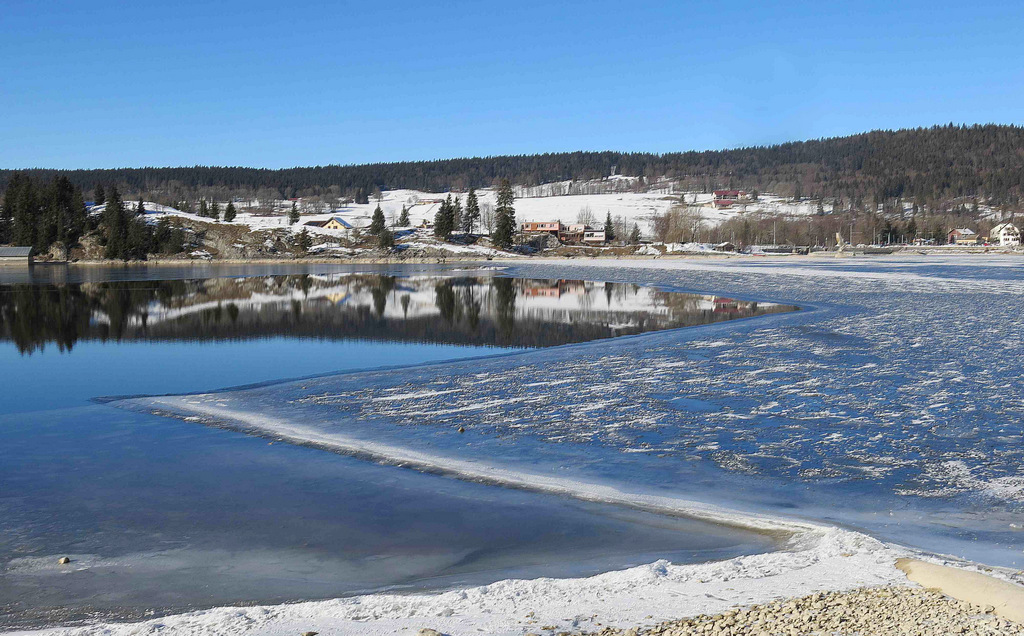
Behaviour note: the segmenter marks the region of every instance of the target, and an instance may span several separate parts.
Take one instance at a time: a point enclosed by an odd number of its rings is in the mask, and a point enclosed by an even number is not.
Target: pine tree
[[[125,244],[123,260],[145,260],[148,254],[151,250],[152,236],[150,229],[144,218],[136,217],[127,219],[127,229],[125,237]]]
[[[37,247],[36,224],[39,213],[39,203],[35,186],[30,177],[26,178],[22,184],[15,200],[13,215],[13,241],[16,245]]]
[[[204,199],[200,200],[198,215],[201,217],[206,218],[210,217],[209,216],[209,207],[207,201]]]
[[[614,224],[609,210],[607,214],[605,223],[604,228],[606,241],[610,242],[616,239]]]
[[[387,251],[393,248],[395,244],[395,238],[394,233],[388,227],[383,227],[378,235],[378,247],[383,250]]]
[[[471,187],[467,196],[466,205],[462,220],[462,231],[468,234],[471,234],[475,225],[478,221],[480,217],[480,209],[477,195],[474,189]]]
[[[497,194],[497,204],[495,209],[496,221],[496,227],[492,239],[496,246],[505,250],[512,246],[515,229],[514,195],[508,179],[503,179]]]
[[[236,210],[233,202],[229,201],[226,207],[224,215],[224,221],[228,222],[232,222],[236,217]]]
[[[386,222],[384,214],[380,205],[378,204],[375,209],[372,216],[371,222],[369,226],[368,231],[371,235],[378,236],[386,229]]]
[[[303,254],[307,254],[312,245],[312,240],[305,228],[304,228],[296,235],[296,245]]]
[[[103,205],[106,201],[106,197],[104,188],[102,184],[97,184],[95,188],[94,195],[94,205]]]
[[[211,202],[209,212],[210,218],[216,221],[220,219],[220,213],[219,204],[215,200]]]
[[[289,215],[289,224],[293,224],[297,223],[300,219],[300,215],[297,206],[296,202],[292,202],[291,209]]]
[[[140,217],[145,215],[145,211],[144,202],[142,197],[140,197],[135,210],[135,214]]]
[[[127,220],[122,200],[116,187],[111,187],[106,199],[106,206],[102,220],[105,230],[106,241],[105,254],[107,259],[128,259],[126,242],[127,234]]]
[[[403,205],[397,224],[400,227],[410,227],[411,223],[409,212],[406,206]]]
[[[461,228],[463,211],[460,197],[456,196],[454,199],[451,210],[451,223],[453,231]]]
[[[639,244],[641,239],[641,234],[639,226],[635,223],[629,238],[629,242],[634,245]]]
[[[446,241],[449,240],[454,228],[453,221],[453,205],[451,195],[447,195],[449,196],[443,201],[435,215],[434,232],[436,237]]]
[[[13,233],[13,221],[15,205],[23,178],[22,173],[14,173],[10,178],[4,196],[3,204],[0,207],[0,244],[4,244],[12,241]]]

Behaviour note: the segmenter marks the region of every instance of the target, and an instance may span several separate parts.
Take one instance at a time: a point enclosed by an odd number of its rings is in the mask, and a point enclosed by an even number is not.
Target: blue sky
[[[0,167],[80,168],[155,165],[237,165],[275,167],[577,150],[668,151],[730,147],[939,123],[1024,123],[1024,67],[1020,51],[1024,9],[1021,2],[751,2],[344,2],[184,1],[84,2],[5,0],[0,12]]]

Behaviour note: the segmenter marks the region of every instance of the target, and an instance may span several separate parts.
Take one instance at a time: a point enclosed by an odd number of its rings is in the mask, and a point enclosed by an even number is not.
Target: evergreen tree
[[[411,223],[409,212],[406,206],[403,205],[397,224],[400,227],[410,227]]]
[[[47,246],[55,242],[60,242],[66,249],[76,245],[84,232],[88,217],[84,202],[84,197],[80,189],[74,186],[66,176],[62,175],[53,182],[50,187],[49,203],[50,209],[48,216],[52,225],[52,234],[48,233],[45,239]]]
[[[383,250],[388,251],[394,247],[395,243],[395,235],[388,227],[384,227],[378,235],[378,247]]]
[[[236,217],[236,210],[233,202],[229,201],[226,207],[224,215],[224,221],[228,222],[232,222]]]
[[[106,242],[105,251],[106,259],[128,259],[127,250],[127,220],[123,202],[116,187],[111,187],[106,199],[106,208],[103,214],[102,222],[104,226]]]
[[[380,205],[378,204],[375,209],[372,216],[371,222],[369,226],[368,231],[371,235],[378,236],[386,229],[386,222],[384,214]]]
[[[612,242],[616,237],[614,224],[609,210],[607,214],[606,219],[604,226],[605,235],[607,241]]]
[[[454,228],[453,217],[453,205],[450,193],[441,205],[435,215],[434,232],[436,237],[446,241],[449,240]]]
[[[468,234],[471,234],[475,225],[479,221],[480,215],[480,209],[477,195],[474,188],[470,187],[467,197],[465,209],[462,220],[462,231]]]
[[[162,254],[170,255],[179,253],[184,251],[184,232],[179,228],[175,228],[170,225],[170,220],[166,217],[162,217],[158,222],[153,237],[153,250]]]
[[[22,173],[14,173],[10,179],[5,190],[3,203],[0,207],[0,244],[5,244],[13,241],[13,222],[15,203],[19,193],[23,177]]]
[[[143,217],[136,217],[127,219],[127,228],[125,238],[125,245],[124,249],[123,260],[145,260],[148,254],[151,250],[152,236],[150,228]]]
[[[512,246],[515,230],[515,224],[514,195],[508,179],[503,179],[497,194],[497,204],[495,209],[496,221],[496,227],[492,239],[495,245],[505,250]]]
[[[296,245],[302,254],[307,254],[312,245],[312,240],[305,228],[303,228],[296,236]]]
[[[94,195],[94,205],[103,205],[106,201],[106,197],[104,188],[102,184],[97,184],[95,188]]]
[[[641,238],[641,234],[639,226],[635,223],[629,238],[629,243],[635,245],[640,243]]]
[[[293,224],[297,223],[300,219],[300,215],[296,203],[293,201],[289,215],[289,224]]]
[[[140,217],[145,215],[145,211],[144,202],[142,197],[140,197],[135,210],[135,214]]]
[[[207,218],[209,217],[209,208],[207,203],[205,199],[201,199],[200,201],[198,214],[200,217]]]
[[[220,212],[219,205],[216,201],[212,201],[210,206],[209,213],[211,219],[216,220],[220,220]]]
[[[13,241],[16,245],[25,246],[34,246],[38,247],[36,239],[36,224],[39,213],[39,204],[35,186],[30,178],[26,178],[21,185],[16,198],[13,213]]]
[[[460,229],[462,225],[462,216],[463,212],[460,197],[456,196],[454,199],[451,210],[451,220],[452,230]]]

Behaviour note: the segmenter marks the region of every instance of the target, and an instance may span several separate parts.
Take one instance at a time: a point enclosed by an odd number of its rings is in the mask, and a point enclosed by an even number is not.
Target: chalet
[[[1002,223],[992,228],[990,235],[990,239],[995,245],[1004,246],[1017,246],[1021,245],[1021,230],[1011,223]]]
[[[964,245],[977,245],[979,240],[979,235],[971,229],[965,228],[958,228],[949,231],[947,238],[947,244]]]
[[[746,191],[738,190],[715,190],[712,203],[715,208],[728,208],[735,204],[747,200],[747,195]]]
[[[521,223],[521,232],[525,234],[531,234],[548,233],[557,237],[563,230],[564,226],[558,221],[553,222],[547,221],[538,222],[532,221]]]
[[[353,226],[342,218],[336,216],[329,219],[322,227],[329,230],[349,230],[353,229]]]
[[[28,265],[32,263],[34,251],[32,247],[0,247],[0,265]]]

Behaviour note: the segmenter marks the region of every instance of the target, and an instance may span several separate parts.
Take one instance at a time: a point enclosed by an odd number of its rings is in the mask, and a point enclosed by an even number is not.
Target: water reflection
[[[743,301],[715,296],[663,292],[635,285],[572,280],[524,279],[488,277],[395,276],[345,273],[326,275],[311,274],[179,280],[0,285],[0,338],[14,342],[21,353],[28,354],[51,345],[68,352],[81,340],[116,341],[184,341],[231,340],[282,337],[329,339],[358,339],[513,347],[543,347],[793,310],[791,306]]]

